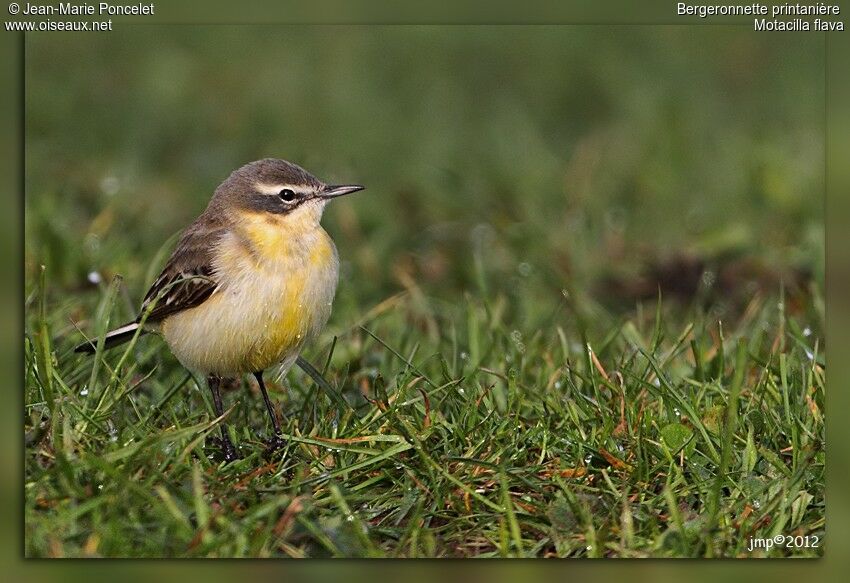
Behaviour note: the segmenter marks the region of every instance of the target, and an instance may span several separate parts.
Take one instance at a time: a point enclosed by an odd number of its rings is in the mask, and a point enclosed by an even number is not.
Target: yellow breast
[[[258,215],[249,217],[219,242],[214,269],[220,288],[200,306],[168,318],[163,324],[162,331],[173,352],[184,365],[203,372],[227,375],[263,370],[280,362],[291,365],[306,342],[318,335],[329,316],[338,276],[338,262],[336,250],[329,236],[317,223],[298,225],[276,216]]]

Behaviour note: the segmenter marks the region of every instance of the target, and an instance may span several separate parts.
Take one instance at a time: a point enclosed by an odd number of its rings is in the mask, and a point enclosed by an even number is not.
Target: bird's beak
[[[328,199],[337,197],[363,190],[366,187],[359,185],[330,185],[325,187],[325,189],[318,194],[322,198]]]

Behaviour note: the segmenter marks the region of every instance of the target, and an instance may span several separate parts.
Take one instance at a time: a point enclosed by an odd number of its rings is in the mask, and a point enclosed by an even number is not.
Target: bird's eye
[[[297,197],[294,191],[290,189],[282,189],[277,195],[285,202],[292,202]]]

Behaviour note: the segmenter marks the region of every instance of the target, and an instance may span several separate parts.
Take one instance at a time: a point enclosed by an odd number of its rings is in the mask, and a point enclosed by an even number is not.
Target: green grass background
[[[28,556],[818,556],[823,547],[746,552],[749,536],[824,536],[823,178],[824,84],[822,38],[756,34],[738,27],[432,27],[136,26],[115,35],[28,35],[26,49],[26,226],[25,542]],[[236,166],[268,155],[296,161],[329,182],[362,182],[369,190],[333,204],[323,222],[341,250],[342,277],[329,330],[306,355],[353,407],[340,409],[299,370],[271,386],[292,441],[281,457],[263,459],[262,436],[268,432],[261,401],[248,380],[225,396],[245,460],[221,468],[202,450],[205,434],[215,431],[205,388],[154,337],[90,360],[69,352],[82,335],[131,318],[180,230],[201,211],[215,186]],[[700,261],[695,293],[678,293],[676,282],[694,276],[672,270],[657,299],[612,292],[608,280],[633,281],[658,264],[682,256]]]

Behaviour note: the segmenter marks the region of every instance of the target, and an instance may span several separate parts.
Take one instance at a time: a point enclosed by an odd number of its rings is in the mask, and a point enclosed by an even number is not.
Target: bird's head
[[[217,212],[232,216],[250,216],[256,218],[263,217],[284,227],[307,228],[318,226],[325,206],[329,201],[341,196],[363,190],[363,185],[328,185],[299,166],[284,160],[268,158],[247,164],[236,170],[217,188],[210,204]]]

